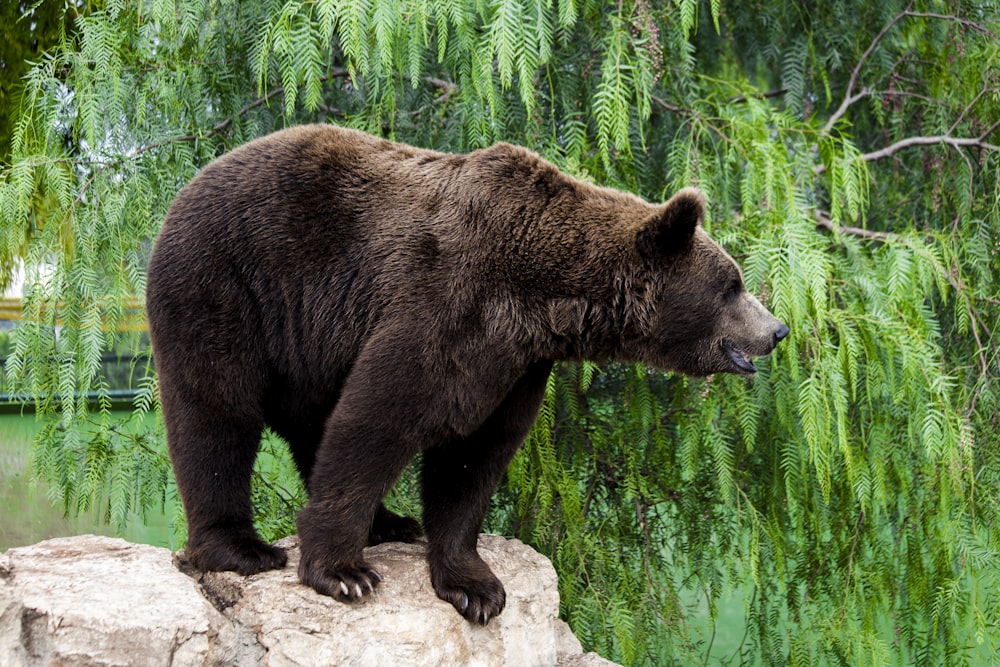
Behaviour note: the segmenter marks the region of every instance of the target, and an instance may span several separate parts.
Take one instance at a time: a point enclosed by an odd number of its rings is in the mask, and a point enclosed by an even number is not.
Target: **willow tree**
[[[563,365],[552,374],[540,420],[509,472],[489,518],[490,529],[524,539],[551,556],[559,572],[563,614],[587,646],[628,664],[687,664],[710,661],[791,664],[957,664],[997,661],[1000,650],[997,509],[1000,498],[998,351],[1000,312],[1000,9],[993,3],[926,0],[808,4],[630,0],[153,1],[112,3],[83,17],[29,69],[0,183],[3,269],[23,266],[25,315],[6,371],[46,417],[32,462],[67,512],[99,504],[112,522],[175,499],[155,413],[155,377],[148,368],[135,368],[136,410],[127,419],[112,411],[100,357],[113,346],[143,350],[141,308],[149,247],[172,196],[203,164],[243,142],[285,125],[331,121],[438,150],[466,151],[503,139],[529,146],[576,176],[662,200],[684,184],[702,187],[711,204],[707,227],[742,263],[748,284],[793,331],[752,383],[733,376],[691,380],[630,366]],[[288,531],[303,490],[293,485],[281,444],[270,437],[255,487],[260,526],[271,538]],[[722,599],[734,599],[745,620],[724,655],[712,649]],[[394,502],[412,505],[412,479],[404,478]]]

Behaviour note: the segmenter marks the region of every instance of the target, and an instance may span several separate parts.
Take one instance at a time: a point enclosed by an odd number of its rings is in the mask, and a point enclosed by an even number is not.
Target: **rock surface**
[[[485,628],[469,624],[432,592],[423,544],[387,543],[366,550],[366,557],[385,578],[371,600],[348,606],[318,594],[297,582],[298,547],[294,536],[278,543],[289,551],[288,567],[244,578],[234,573],[195,574],[187,567],[182,553],[95,535],[53,539],[28,547],[11,549],[0,556],[0,666],[58,665],[67,667],[219,665],[256,666],[419,666],[423,665],[605,667],[614,665],[594,654],[583,654],[579,642],[559,618],[556,573],[547,559],[520,542],[486,534],[480,538],[479,552],[507,587],[507,609]]]

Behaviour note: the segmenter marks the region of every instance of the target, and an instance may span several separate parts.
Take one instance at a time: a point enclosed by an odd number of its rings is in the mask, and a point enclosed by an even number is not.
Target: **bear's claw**
[[[330,567],[316,564],[301,560],[299,571],[299,578],[302,583],[311,587],[319,593],[333,598],[342,602],[352,602],[360,600],[373,593],[382,579],[380,574],[363,562],[353,565],[345,565]]]
[[[470,581],[463,583],[462,588],[439,585],[435,585],[435,591],[441,599],[452,604],[459,613],[470,622],[484,626],[501,613],[505,606],[506,595],[503,587],[499,580],[494,579],[490,581]]]

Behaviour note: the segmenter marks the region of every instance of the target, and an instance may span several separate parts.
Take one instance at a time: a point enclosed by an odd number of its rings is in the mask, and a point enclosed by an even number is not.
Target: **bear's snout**
[[[752,294],[744,291],[734,317],[721,325],[717,334],[722,358],[720,368],[725,371],[745,375],[752,375],[757,370],[753,362],[753,358],[766,356],[772,353],[780,342],[790,334],[790,328],[771,314]]]

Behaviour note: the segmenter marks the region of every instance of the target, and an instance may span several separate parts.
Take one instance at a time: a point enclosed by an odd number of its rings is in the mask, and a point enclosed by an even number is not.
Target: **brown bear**
[[[701,191],[684,188],[663,205],[576,180],[527,149],[503,143],[464,155],[436,153],[332,126],[316,125],[286,129],[244,145],[207,166],[177,194],[148,263],[147,309],[169,449],[189,527],[188,556],[197,569],[253,573],[285,565],[285,553],[261,541],[252,524],[250,474],[265,425],[284,438],[308,489],[308,502],[297,518],[302,550],[299,578],[317,591],[344,601],[361,599],[375,590],[381,576],[363,561],[362,547],[388,540],[415,540],[421,524],[388,511],[381,501],[412,457],[422,452],[423,523],[434,590],[470,621],[485,624],[505,607],[505,590],[475,549],[492,492],[536,417],[553,361],[584,359],[637,361],[690,375],[755,372],[752,357],[768,354],[789,330],[745,290],[738,265],[700,228],[705,206]]]

